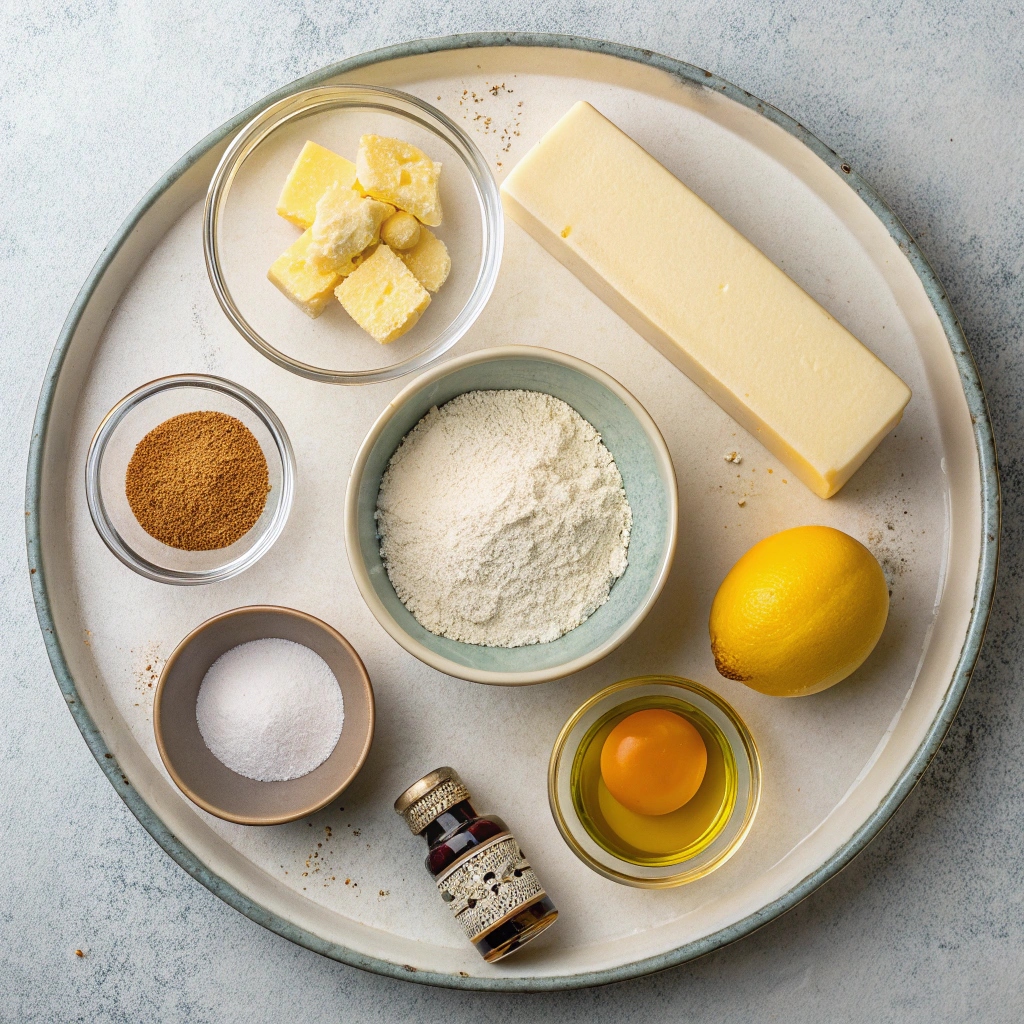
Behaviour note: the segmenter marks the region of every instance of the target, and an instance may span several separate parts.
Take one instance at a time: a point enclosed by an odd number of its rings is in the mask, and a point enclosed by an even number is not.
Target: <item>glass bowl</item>
[[[502,256],[503,219],[497,186],[483,156],[465,133],[445,115],[420,99],[395,90],[359,85],[334,85],[300,92],[269,106],[241,130],[223,156],[213,176],[206,201],[203,237],[208,274],[217,299],[232,324],[259,352],[281,366],[307,378],[335,384],[364,384],[392,379],[421,368],[451,348],[477,319],[493,291]],[[439,180],[444,223],[434,231],[451,253],[451,273],[415,327],[395,341],[384,346],[365,333],[336,301],[330,301],[321,316],[311,320],[267,279],[268,267],[300,236],[300,229],[276,214],[276,203],[287,174],[306,140],[311,140],[354,161],[362,133],[395,136],[415,145],[444,166]]]
[[[574,853],[593,870],[614,881],[640,888],[668,888],[694,881],[719,867],[736,852],[751,828],[759,803],[761,788],[760,762],[752,736],[733,708],[716,694],[696,682],[673,676],[652,675],[626,680],[607,687],[586,701],[569,719],[556,740],[549,765],[548,782],[549,803],[557,828]],[[706,829],[675,856],[628,856],[609,833],[603,834],[588,815],[585,801],[580,796],[581,757],[599,734],[630,713],[649,707],[664,707],[682,714],[704,734],[706,744],[713,738],[721,745],[724,782],[720,805],[712,809]],[[700,789],[693,800],[702,799]],[[711,774],[710,762],[706,782]]]
[[[205,375],[178,375],[155,380],[126,395],[102,420],[91,442],[86,463],[86,493],[89,510],[98,533],[116,557],[144,577],[168,584],[187,585],[210,583],[234,577],[255,563],[272,546],[284,528],[293,500],[295,465],[291,444],[279,419],[261,399],[243,387],[223,379]],[[253,433],[266,458],[271,488],[261,517],[245,535],[229,547],[204,551],[185,551],[166,545],[145,532],[136,519],[127,500],[125,485],[127,467],[138,443],[149,431],[174,415],[200,411],[222,412],[237,418]]]

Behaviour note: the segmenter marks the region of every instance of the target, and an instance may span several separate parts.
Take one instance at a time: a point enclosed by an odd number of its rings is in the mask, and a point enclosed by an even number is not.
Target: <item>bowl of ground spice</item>
[[[678,502],[675,473],[667,446],[651,416],[623,386],[595,366],[562,353],[536,347],[508,346],[470,354],[427,371],[396,396],[371,429],[357,455],[348,484],[345,513],[346,545],[354,579],[371,612],[398,643],[426,664],[447,674],[482,683],[519,686],[563,677],[595,663],[628,639],[652,608],[667,579],[676,547]]]
[[[160,582],[183,585],[208,583],[233,577],[256,562],[271,547],[283,529],[292,501],[295,471],[291,444],[279,419],[263,401],[243,387],[221,378],[195,374],[162,378],[141,387],[121,400],[101,422],[91,443],[86,466],[87,502],[96,528],[106,545],[123,563],[142,575]]]

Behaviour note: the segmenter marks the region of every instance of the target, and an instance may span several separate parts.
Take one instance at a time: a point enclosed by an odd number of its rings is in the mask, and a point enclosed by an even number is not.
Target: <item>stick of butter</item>
[[[907,385],[752,244],[629,137],[586,102],[579,102],[542,138],[508,176],[501,189],[505,212],[755,437],[815,493],[824,498],[835,495],[899,420],[912,394]]]

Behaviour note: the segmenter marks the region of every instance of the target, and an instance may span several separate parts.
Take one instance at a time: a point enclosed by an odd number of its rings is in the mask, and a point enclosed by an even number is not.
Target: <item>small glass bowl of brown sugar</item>
[[[103,541],[118,559],[141,575],[163,583],[193,586],[232,578],[254,564],[275,543],[287,520],[294,492],[295,464],[291,444],[280,420],[260,398],[238,384],[213,376],[190,374],[162,378],[142,386],[122,399],[102,420],[91,443],[86,464],[86,494],[91,517]]]

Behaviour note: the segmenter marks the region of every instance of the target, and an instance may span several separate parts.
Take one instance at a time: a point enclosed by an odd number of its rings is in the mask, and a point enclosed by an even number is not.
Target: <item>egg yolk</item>
[[[666,709],[649,709],[633,713],[617,724],[607,736],[601,752],[601,775],[610,794],[629,810],[641,815],[663,815],[676,810],[688,802],[697,792],[703,780],[707,765],[707,748],[698,730],[684,717]]]

